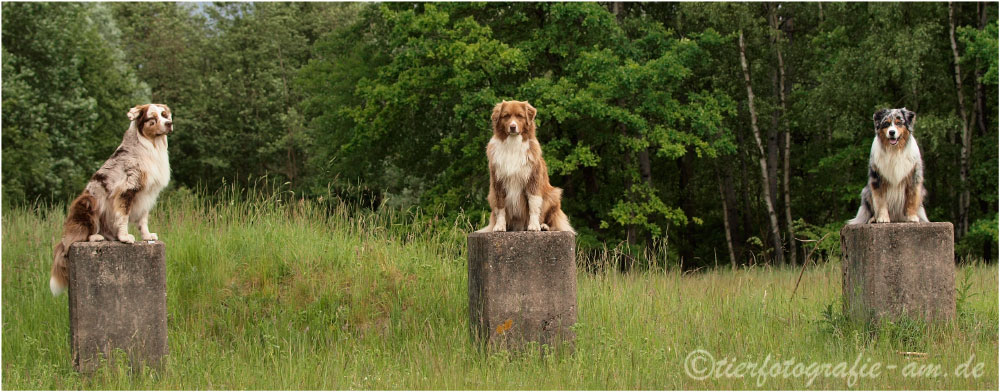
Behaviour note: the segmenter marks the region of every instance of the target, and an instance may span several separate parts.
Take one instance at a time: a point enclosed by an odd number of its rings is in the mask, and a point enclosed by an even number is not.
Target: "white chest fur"
[[[512,210],[515,214],[525,207],[523,201],[523,191],[525,186],[530,178],[532,171],[531,163],[528,157],[529,143],[523,140],[521,135],[509,137],[502,141],[494,137],[490,142],[491,147],[490,163],[493,167],[495,174],[506,189],[506,207]]]
[[[142,160],[143,164],[147,165],[146,180],[145,188],[157,193],[168,184],[170,177],[170,170],[167,149],[167,144],[164,137],[154,143],[143,139]]]
[[[528,142],[523,141],[521,135],[506,138],[503,142],[494,137],[489,143],[493,145],[491,163],[494,167],[497,176],[505,181],[513,181],[526,183],[531,173],[531,166],[528,159],[528,150],[530,146]]]
[[[137,195],[136,203],[133,209],[133,215],[141,215],[149,211],[153,206],[160,191],[168,184],[170,177],[170,170],[167,149],[167,144],[165,138],[160,138],[155,143],[144,139],[140,141],[139,159],[145,175],[145,182],[141,190]]]
[[[877,136],[873,143],[871,153],[871,162],[884,180],[893,186],[900,184],[905,178],[911,174],[916,166],[920,161],[920,152],[915,139],[911,137],[907,142],[906,147],[901,151],[888,152],[882,149]]]

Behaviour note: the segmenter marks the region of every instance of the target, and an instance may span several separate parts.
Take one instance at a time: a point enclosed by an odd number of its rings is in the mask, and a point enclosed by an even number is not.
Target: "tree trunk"
[[[640,173],[641,179],[647,184],[650,189],[653,189],[653,182],[651,172],[651,165],[649,152],[649,148],[645,148],[641,150],[640,149],[638,159],[639,159]],[[646,243],[647,247],[652,248],[653,244],[653,239],[652,235],[646,236]]]
[[[772,197],[771,202],[778,209],[778,166],[780,146],[779,145],[779,134],[778,130],[781,111],[776,109],[771,111],[771,125],[766,132],[767,136],[766,148],[767,154],[768,180],[769,193]],[[776,96],[778,93],[778,74],[776,69],[772,69],[771,73],[772,89]]]
[[[727,248],[732,270],[736,270],[736,260],[733,243],[731,231],[730,229],[728,207],[723,185],[723,180],[721,175],[718,175],[718,188],[721,200],[723,217]]]
[[[797,245],[794,233],[790,199],[790,150],[791,140],[790,131],[787,118],[785,116],[787,113],[786,88],[786,81],[785,68],[781,48],[781,34],[782,32],[778,23],[774,5],[772,4],[770,8],[770,18],[771,26],[775,35],[775,48],[777,56],[779,76],[779,93],[781,113],[783,128],[784,143],[783,160],[783,190],[785,213],[785,219],[787,227],[789,252],[789,261],[792,265],[797,264]]]
[[[640,174],[643,181],[652,187],[651,165],[650,160],[649,152],[648,148],[639,151],[639,156]]]
[[[969,201],[968,166],[971,142],[968,120],[964,103],[964,98],[959,60],[960,60],[959,54],[955,37],[955,15],[954,17],[955,6],[953,2],[949,2],[949,24],[950,42],[954,59],[954,66],[956,87],[959,110],[962,124],[960,166],[960,173],[961,191],[958,208],[958,230],[956,230],[956,240],[960,239],[968,231],[968,213]]]
[[[977,124],[980,132],[980,137],[985,137],[988,131],[986,124],[988,123],[987,112],[985,104],[986,100],[984,87],[982,81],[983,74],[979,67],[977,67],[976,74],[976,106],[978,109],[978,114],[976,117]],[[981,30],[986,26],[988,15],[985,11],[986,4],[982,2],[977,2],[977,10],[978,16],[977,29]]]
[[[612,2],[611,7],[612,5],[612,14],[615,15],[619,23],[621,22],[621,17],[620,15],[623,8],[623,2]]]
[[[729,214],[728,219],[730,223],[730,230],[732,237],[734,250],[737,260],[745,260],[745,253],[746,237],[743,231],[745,226],[740,226],[741,222],[745,225],[746,221],[742,217],[746,215],[740,212],[749,211],[748,209],[742,209],[738,208],[732,208]],[[724,190],[727,206],[738,206],[740,202],[736,192],[736,186],[733,180],[731,171],[727,165],[722,170]],[[745,201],[746,196],[745,193],[741,192]]]
[[[737,247],[737,256],[741,262],[747,260],[747,241],[752,225],[750,219],[752,209],[750,199],[753,191],[748,184],[748,178],[752,177],[744,158],[753,154],[747,154],[743,156],[733,157],[737,161],[734,168],[736,172],[736,178],[733,177],[733,171],[725,170],[726,178],[728,200],[732,201],[731,205],[739,207],[733,209],[734,213],[734,240]],[[738,147],[747,145],[746,135],[742,132],[735,132]]]
[[[631,153],[626,146],[624,153],[623,171],[626,172],[625,179],[625,194],[628,195],[632,194],[632,178],[626,173],[631,169],[632,161]],[[626,241],[630,246],[636,244],[637,230],[637,226],[628,223],[625,227]],[[611,4],[612,10],[612,14],[616,17],[616,21],[621,25],[622,19],[623,2],[614,2]],[[618,122],[617,127],[620,133],[624,137],[628,137],[626,125]],[[625,103],[623,99],[618,99],[616,103],[619,107],[625,107]]]
[[[982,82],[983,74],[981,67],[977,67],[975,74],[976,78],[975,82],[976,106],[978,114],[975,116],[977,125],[979,131],[978,136],[982,138],[986,137],[989,131],[986,125],[988,121],[987,115],[985,90]],[[988,15],[985,11],[986,3],[982,2],[977,2],[977,12],[978,16],[977,29],[982,30],[985,26],[988,19]],[[992,245],[991,241],[983,241],[983,256],[986,263],[992,262]],[[980,197],[980,206],[981,210],[989,210],[988,203]]]
[[[692,151],[688,151],[681,157],[676,160],[678,167],[677,173],[678,183],[678,189],[684,190],[691,189],[691,184],[694,177],[695,159],[695,155]],[[695,259],[694,246],[698,240],[691,238],[691,231],[683,231],[680,235],[677,248],[678,254],[683,260],[692,261]],[[688,212],[694,210],[692,193],[684,191],[679,194],[678,204],[682,211]]]
[[[739,30],[739,40],[740,58],[745,84],[747,90],[749,107],[751,118],[751,126],[758,151],[760,155],[759,162],[761,172],[763,197],[766,205],[770,223],[772,241],[774,248],[774,258],[777,264],[784,264],[782,244],[778,222],[774,207],[771,201],[771,197],[769,187],[768,171],[766,161],[766,157],[758,126],[757,115],[754,105],[754,96],[751,83],[749,70],[745,52],[745,45],[742,30]]]

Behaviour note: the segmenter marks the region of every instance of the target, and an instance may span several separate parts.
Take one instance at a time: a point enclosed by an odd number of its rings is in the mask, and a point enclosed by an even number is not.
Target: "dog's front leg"
[[[114,224],[117,231],[116,235],[119,241],[126,243],[135,243],[135,237],[128,232],[128,227],[129,217],[131,212],[134,199],[138,190],[137,186],[128,187],[114,197],[113,212]]]
[[[528,202],[529,216],[527,228],[528,231],[541,231],[540,219],[540,215],[542,204],[542,197],[538,195],[534,195],[528,194]]]
[[[498,208],[495,212],[496,218],[496,222],[493,227],[493,232],[502,232],[506,231],[505,210],[504,208]]]
[[[148,225],[148,219],[149,213],[147,212],[143,214],[138,223],[141,237],[144,241],[154,241],[158,240],[157,234],[149,232]]]
[[[885,188],[882,189],[873,189],[872,194],[872,202],[874,210],[875,220],[876,223],[890,223],[890,218],[886,201],[884,197]]]
[[[134,236],[128,233],[128,215],[115,211],[115,215],[114,219],[117,232],[116,236],[120,242],[127,243],[131,244],[135,242]]]
[[[907,221],[916,223],[920,221],[920,212],[922,204],[923,188],[922,183],[917,182],[912,184],[908,184],[906,189],[905,212]]]
[[[490,167],[490,193],[488,197],[490,204],[493,209],[493,213],[495,220],[492,227],[492,231],[497,232],[502,232],[506,231],[506,217],[505,213],[506,199],[506,189],[503,184],[503,182],[499,180],[492,165]]]

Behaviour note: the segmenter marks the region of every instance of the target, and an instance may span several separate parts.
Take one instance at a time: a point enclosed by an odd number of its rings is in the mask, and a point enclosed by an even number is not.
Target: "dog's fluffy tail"
[[[51,271],[49,284],[51,292],[55,297],[65,292],[68,287],[68,277],[65,258],[67,250],[62,241],[61,241],[54,247],[54,260]]]
[[[868,223],[872,216],[872,212],[867,209],[865,205],[862,205],[859,209],[856,217],[848,221],[847,224],[853,225],[854,224],[864,224]]]
[[[70,206],[68,217],[64,225],[63,235],[60,241],[53,249],[54,259],[50,275],[49,287],[53,295],[57,296],[65,292],[69,285],[66,257],[69,247],[72,243],[87,240],[89,235],[97,232],[96,200],[85,190]]]
[[[870,192],[868,187],[865,187],[861,193],[861,198],[862,202],[857,213],[856,217],[848,221],[847,224],[868,224],[874,215],[870,203]]]
[[[575,234],[575,231],[570,224],[567,215],[560,209],[555,211],[551,217],[551,222],[549,225],[550,231],[566,231],[571,232]]]
[[[548,231],[566,231],[575,233],[575,231],[570,224],[567,216],[561,209],[562,188],[554,187],[547,197],[551,197],[550,201],[555,210],[550,212],[550,216],[546,219],[548,222]]]
[[[491,212],[489,217],[489,221],[487,225],[479,230],[476,231],[476,233],[483,233],[492,232],[495,224],[495,216],[496,215]]]

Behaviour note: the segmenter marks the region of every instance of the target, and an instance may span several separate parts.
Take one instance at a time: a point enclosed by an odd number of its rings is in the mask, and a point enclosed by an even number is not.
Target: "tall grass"
[[[808,387],[802,378],[767,378],[760,387],[755,378],[694,380],[684,373],[684,360],[690,352],[701,347],[720,359],[761,360],[768,356],[783,360],[853,363],[859,354],[870,360],[902,367],[910,363],[939,365],[950,372],[971,357],[985,364],[981,377],[904,377],[899,370],[864,379],[849,387],[867,389],[997,389],[998,267],[971,264],[959,268],[960,317],[949,324],[891,323],[873,326],[852,324],[840,314],[840,265],[835,261],[808,268],[794,297],[790,295],[799,271],[764,267],[682,273],[677,269],[651,268],[625,274],[611,268],[579,268],[578,285],[579,316],[575,352],[527,352],[482,351],[470,342],[468,329],[465,236],[474,227],[466,217],[448,221],[422,211],[383,208],[377,212],[347,206],[335,199],[300,201],[293,194],[263,186],[246,191],[231,187],[208,198],[180,189],[165,193],[151,218],[151,227],[167,245],[169,356],[163,370],[130,371],[125,364],[109,366],[92,375],[78,375],[71,368],[66,297],[52,297],[47,286],[52,247],[64,216],[61,208],[31,207],[4,208],[2,223],[2,385],[4,389],[372,389],[795,389]],[[580,266],[620,266],[620,254],[613,250],[579,255]],[[848,389],[846,379],[820,376],[808,388]],[[926,352],[928,357],[904,357],[900,352]]]

